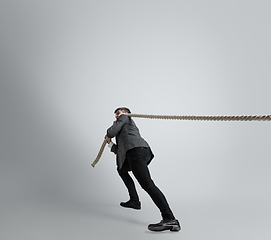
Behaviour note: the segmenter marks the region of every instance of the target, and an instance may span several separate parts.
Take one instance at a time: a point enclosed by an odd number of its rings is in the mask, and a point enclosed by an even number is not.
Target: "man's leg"
[[[146,161],[150,156],[150,150],[145,148],[136,148],[129,150],[126,155],[133,173],[136,178],[141,186],[150,196],[155,204],[160,210],[163,219],[166,220],[175,219],[175,218],[172,212],[164,195],[154,183],[152,179],[151,178]]]
[[[120,204],[122,207],[131,208],[139,210],[141,209],[141,203],[139,200],[139,199],[135,186],[133,179],[131,177],[128,172],[129,168],[129,166],[128,162],[125,161],[125,162],[121,169],[118,168],[117,170],[125,185],[127,187],[130,198],[127,202],[121,202]]]

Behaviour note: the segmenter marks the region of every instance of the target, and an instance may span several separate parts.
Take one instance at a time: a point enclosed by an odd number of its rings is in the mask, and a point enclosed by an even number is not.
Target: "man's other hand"
[[[107,141],[108,145],[111,141],[111,138],[108,138]],[[105,140],[107,137],[107,135],[105,135]]]

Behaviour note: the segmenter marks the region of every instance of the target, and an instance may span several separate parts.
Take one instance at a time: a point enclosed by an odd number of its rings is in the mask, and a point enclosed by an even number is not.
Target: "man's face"
[[[122,110],[119,110],[115,113],[116,115],[115,114],[116,120],[120,115],[125,114]]]

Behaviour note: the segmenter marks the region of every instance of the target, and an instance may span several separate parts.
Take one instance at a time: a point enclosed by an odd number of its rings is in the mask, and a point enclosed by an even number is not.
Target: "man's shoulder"
[[[118,120],[123,121],[127,121],[131,119],[128,115],[124,114],[120,115],[118,118]]]

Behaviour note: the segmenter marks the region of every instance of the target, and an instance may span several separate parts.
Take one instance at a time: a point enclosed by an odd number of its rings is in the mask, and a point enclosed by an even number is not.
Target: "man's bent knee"
[[[156,187],[152,179],[144,179],[139,182],[142,188],[146,191],[148,190]]]

